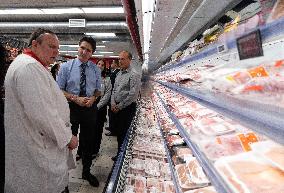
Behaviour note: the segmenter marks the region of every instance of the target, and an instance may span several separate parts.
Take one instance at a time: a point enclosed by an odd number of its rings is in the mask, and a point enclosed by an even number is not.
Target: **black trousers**
[[[97,121],[97,123],[95,128],[94,141],[94,145],[93,154],[95,154],[99,153],[102,137],[103,130],[104,124],[105,120],[106,122],[107,109],[107,105],[106,105],[102,107],[98,110]]]
[[[92,162],[93,145],[94,137],[94,128],[96,127],[97,115],[97,107],[95,103],[91,108],[86,107],[82,107],[72,102],[69,103],[70,111],[70,119],[72,126],[71,125],[72,133],[72,134],[77,136],[79,125],[80,127],[79,142],[82,156],[83,172],[84,173],[89,173]]]
[[[111,104],[109,103],[108,115],[109,119],[109,130],[110,132],[115,134],[115,121],[114,118],[115,120],[115,116],[114,112],[111,111]]]
[[[117,135],[118,149],[118,154],[123,143],[125,137],[133,119],[135,115],[136,109],[136,103],[131,103],[130,105],[114,114],[114,119],[116,127],[115,126],[115,131]]]
[[[5,137],[4,132],[5,134],[4,127],[4,112],[3,114],[4,107],[0,103],[0,192],[4,192],[4,188],[5,174]],[[1,100],[1,97],[0,99]],[[1,101],[0,102],[1,103]]]

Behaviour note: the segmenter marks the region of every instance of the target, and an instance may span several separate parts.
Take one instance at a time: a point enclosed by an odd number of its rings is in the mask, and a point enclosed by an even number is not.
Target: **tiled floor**
[[[70,171],[69,183],[69,187],[70,193],[102,193],[104,189],[105,185],[113,164],[111,157],[115,155],[117,150],[117,146],[116,137],[113,137],[105,136],[106,130],[104,130],[102,142],[101,147],[99,154],[97,158],[93,160],[92,168],[91,169],[91,173],[95,175],[98,179],[101,185],[97,188],[90,186],[89,183],[81,178],[82,170],[82,164],[81,160],[77,161],[77,165],[76,169]]]

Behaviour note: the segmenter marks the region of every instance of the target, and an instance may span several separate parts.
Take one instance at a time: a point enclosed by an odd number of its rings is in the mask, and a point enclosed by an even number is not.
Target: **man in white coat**
[[[5,78],[5,92],[6,96],[5,103],[5,139],[6,143],[5,148],[5,193],[57,193],[64,192],[68,184],[68,167],[74,164],[71,153],[71,150],[77,147],[78,141],[76,137],[72,135],[69,114],[69,107],[66,99],[51,75],[47,68],[50,64],[55,62],[56,57],[58,56],[59,42],[57,36],[51,31],[43,29],[37,29],[31,36],[28,48],[11,63]]]

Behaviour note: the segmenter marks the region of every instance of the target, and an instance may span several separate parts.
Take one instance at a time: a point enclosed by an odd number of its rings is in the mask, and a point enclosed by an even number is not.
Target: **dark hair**
[[[50,71],[54,79],[55,81],[56,79],[56,73],[58,69],[59,65],[59,63],[57,63],[52,66]]]
[[[97,65],[101,60],[104,64],[104,67],[106,67],[106,65],[104,61],[104,60],[101,59],[97,61]]]
[[[80,46],[82,42],[86,41],[87,42],[91,45],[93,50],[92,51],[93,53],[96,49],[96,43],[95,39],[89,36],[84,36],[86,37],[81,38],[79,42],[79,46]]]
[[[107,70],[104,68],[105,69],[101,71],[101,76],[105,78],[106,78],[107,74]]]
[[[40,42],[41,44],[42,39],[41,39],[43,34],[50,33],[48,34],[56,35],[55,33],[50,30],[42,28],[39,28],[35,30],[31,35],[29,40],[28,47],[31,47],[33,39],[34,40],[36,40]]]
[[[120,62],[116,59],[114,59],[113,62],[118,65],[119,63]]]

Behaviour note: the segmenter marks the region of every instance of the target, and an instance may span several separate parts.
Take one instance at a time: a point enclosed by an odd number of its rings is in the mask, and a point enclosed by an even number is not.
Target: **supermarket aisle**
[[[93,174],[97,177],[101,185],[97,188],[90,186],[88,182],[84,180],[81,179],[82,165],[82,164],[81,160],[77,161],[77,168],[71,171],[70,174],[70,180],[69,187],[70,193],[102,193],[104,189],[105,185],[105,183],[111,170],[113,163],[111,159],[112,156],[114,156],[117,150],[117,146],[116,137],[113,137],[105,136],[106,130],[104,130],[101,148],[100,152],[97,158],[93,160],[93,162],[91,172]]]

